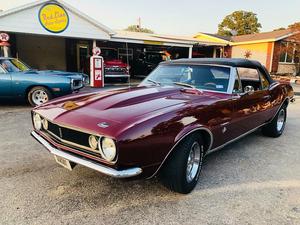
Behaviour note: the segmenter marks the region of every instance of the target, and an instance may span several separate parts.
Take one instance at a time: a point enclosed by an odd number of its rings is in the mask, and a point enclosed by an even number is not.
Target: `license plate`
[[[54,156],[54,157],[57,163],[69,170],[72,171],[72,167],[70,161],[62,157],[55,155]]]

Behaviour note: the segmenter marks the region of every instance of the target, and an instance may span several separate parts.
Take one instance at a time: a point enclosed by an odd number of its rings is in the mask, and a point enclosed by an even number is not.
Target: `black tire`
[[[282,106],[276,115],[272,120],[272,121],[263,127],[262,130],[263,135],[270,137],[277,137],[281,136],[285,128],[287,114],[287,110],[286,106]],[[282,125],[278,125],[279,120],[283,121]]]
[[[173,191],[184,194],[190,193],[194,188],[197,184],[202,166],[204,150],[203,139],[199,134],[194,133],[190,135],[180,142],[175,148],[161,169],[159,177],[164,185],[165,186]],[[199,158],[198,166],[197,170],[193,179],[188,180],[188,161],[191,150],[195,143],[198,143],[200,148],[199,155],[197,154]]]
[[[29,102],[31,106],[37,106],[47,102],[52,99],[52,95],[50,91],[46,88],[42,86],[36,86],[32,88],[31,88],[27,95],[28,102]],[[36,97],[37,92],[38,93],[40,92],[42,96],[40,100]]]

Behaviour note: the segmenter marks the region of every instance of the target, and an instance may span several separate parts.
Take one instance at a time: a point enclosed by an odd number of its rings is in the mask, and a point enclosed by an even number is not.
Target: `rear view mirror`
[[[248,87],[247,85],[244,89],[244,93],[247,94],[251,94],[255,92],[253,91],[255,91],[253,86],[248,85]]]

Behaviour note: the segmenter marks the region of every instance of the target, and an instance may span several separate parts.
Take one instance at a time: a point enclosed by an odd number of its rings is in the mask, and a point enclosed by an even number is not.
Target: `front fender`
[[[211,148],[213,140],[213,134],[208,128],[199,124],[193,117],[187,116],[181,116],[171,113],[161,115],[131,127],[120,135],[117,139],[117,144],[119,151],[118,163],[120,167],[138,166],[142,168],[147,177],[151,177],[155,176],[161,167],[178,143],[189,134],[196,131],[204,132],[205,137],[205,142],[207,142],[206,150]]]
[[[18,74],[13,74],[12,79],[12,89],[14,94],[19,97],[24,96],[25,96],[30,89],[35,86],[43,86],[47,88],[52,92],[54,96],[59,96],[67,94],[72,92],[71,87],[70,78],[61,76],[59,76],[53,77],[55,76],[37,75],[20,73]]]

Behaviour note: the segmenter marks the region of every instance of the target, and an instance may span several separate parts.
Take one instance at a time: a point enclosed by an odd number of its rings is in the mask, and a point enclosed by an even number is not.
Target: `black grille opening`
[[[81,80],[73,80],[73,86],[74,88],[81,87],[83,84]]]
[[[88,142],[90,134],[89,136],[89,134],[74,130],[59,126],[50,122],[48,122],[48,130],[56,136],[64,140],[87,147],[89,147],[89,142]]]

